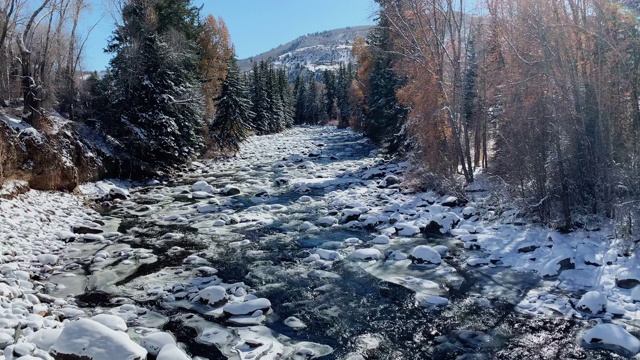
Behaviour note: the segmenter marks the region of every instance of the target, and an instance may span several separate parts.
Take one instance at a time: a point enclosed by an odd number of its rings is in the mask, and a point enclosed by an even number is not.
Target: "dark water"
[[[515,305],[531,290],[541,285],[541,279],[532,274],[516,273],[504,268],[468,268],[461,259],[461,249],[452,249],[452,255],[445,259],[447,266],[454,268],[459,281],[450,284],[435,274],[430,279],[439,284],[438,291],[450,300],[449,306],[427,308],[417,304],[413,291],[373,275],[360,264],[349,260],[339,261],[316,276],[306,276],[315,269],[301,262],[312,249],[331,241],[341,241],[352,236],[369,240],[373,235],[366,230],[353,230],[338,228],[312,233],[292,232],[291,221],[314,220],[320,216],[318,210],[291,209],[280,215],[272,224],[234,230],[239,238],[251,240],[250,245],[236,249],[226,246],[229,235],[199,234],[189,225],[159,225],[145,216],[133,216],[117,205],[106,213],[121,220],[119,231],[125,235],[116,240],[127,243],[136,248],[149,248],[159,258],[155,263],[141,265],[135,273],[115,284],[124,287],[139,277],[155,273],[163,269],[184,267],[183,260],[188,254],[198,254],[207,259],[226,283],[243,282],[271,301],[273,310],[264,325],[296,342],[306,341],[331,346],[335,351],[322,359],[343,359],[350,353],[358,353],[366,359],[613,359],[622,357],[610,352],[583,349],[579,342],[579,332],[590,325],[588,321],[558,317],[530,317],[516,311]],[[215,346],[197,343],[197,330],[185,325],[184,319],[198,315],[196,311],[168,309],[158,301],[137,301],[139,305],[166,315],[170,321],[163,327],[177,336],[179,341],[186,344],[191,355],[212,359],[225,358]],[[320,165],[366,159],[371,147],[355,136],[346,132],[331,137],[319,136],[306,142],[324,142],[324,154],[340,154],[335,161],[327,157],[311,160]],[[155,205],[161,209],[181,203],[187,207],[196,201],[177,195],[170,200],[154,201],[145,196],[153,188],[140,188],[135,191],[132,199],[139,205]],[[113,299],[120,295],[96,291],[77,296],[78,304],[89,308],[115,306]],[[217,187],[236,184],[246,185],[246,177],[238,177],[234,171],[225,171],[218,174],[213,171],[206,174]],[[275,188],[267,204],[290,205],[303,194]],[[271,182],[283,174],[271,168],[269,163],[262,163],[252,171],[252,177],[262,177]],[[234,201],[230,207],[238,215],[254,204],[250,196],[244,193],[227,199]],[[306,329],[294,330],[284,324],[284,319],[295,315],[307,325]],[[173,186],[192,183],[204,174],[186,173],[176,178]],[[168,232],[184,234],[184,238],[173,241],[158,242],[158,238]],[[419,241],[430,245],[447,243],[447,238],[425,238]],[[367,349],[362,337],[379,342],[377,347]],[[168,252],[176,244],[185,250],[178,256]],[[329,190],[313,190],[305,195],[319,197]],[[207,318],[224,326],[234,327],[224,319]],[[412,269],[430,278],[430,270]]]

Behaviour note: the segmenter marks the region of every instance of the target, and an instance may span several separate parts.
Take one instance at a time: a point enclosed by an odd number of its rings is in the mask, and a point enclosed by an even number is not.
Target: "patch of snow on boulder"
[[[599,324],[586,332],[583,337],[583,340],[587,345],[592,346],[601,347],[603,344],[605,349],[609,349],[609,347],[619,348],[625,350],[629,355],[633,356],[639,352],[640,352],[640,340],[631,334],[621,326],[616,324],[607,323],[605,324]]]
[[[439,265],[441,262],[441,255],[435,250],[432,247],[424,245],[420,245],[415,247],[411,253],[409,257],[414,263],[420,264]]]
[[[198,295],[202,301],[206,303],[211,305],[215,305],[219,304],[227,299],[226,288],[219,286],[210,286],[200,291]]]
[[[123,332],[113,330],[95,321],[88,319],[81,319],[67,324],[53,346],[52,353],[55,358],[74,357],[92,360],[142,360],[147,358],[147,351],[142,347],[131,340],[128,335]]]
[[[142,340],[142,346],[148,351],[150,355],[157,356],[162,348],[163,348],[167,345],[176,345],[176,341],[174,337],[170,334],[165,332],[156,332],[145,336]]]
[[[358,249],[353,252],[350,254],[350,258],[358,260],[368,261],[371,260],[378,260],[382,258],[384,258],[383,257],[379,250],[374,248],[366,248],[362,249]]]
[[[605,295],[599,292],[595,291],[589,291],[582,296],[576,307],[580,311],[592,314],[600,314],[605,312],[607,304],[607,299]]]
[[[104,325],[113,330],[126,332],[128,328],[126,322],[121,318],[117,316],[108,314],[99,314],[92,317],[91,320],[95,321]]]
[[[245,315],[253,313],[258,310],[266,310],[270,309],[271,305],[270,300],[263,298],[255,299],[240,303],[231,303],[224,306],[223,311],[231,315]]]

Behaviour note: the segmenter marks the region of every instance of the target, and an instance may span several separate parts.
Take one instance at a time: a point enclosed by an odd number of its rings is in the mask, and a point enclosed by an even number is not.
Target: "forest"
[[[171,168],[197,156],[213,157],[233,154],[250,134],[272,134],[294,125],[328,123],[361,131],[389,153],[408,156],[413,163],[412,177],[415,187],[457,189],[474,182],[479,174],[509,195],[498,201],[516,202],[535,219],[567,229],[583,225],[591,214],[606,214],[631,224],[638,210],[640,110],[638,106],[640,52],[635,5],[602,0],[488,0],[478,5],[463,1],[378,0],[377,24],[367,37],[355,39],[353,51],[356,61],[322,73],[304,73],[290,83],[285,71],[268,62],[255,63],[252,71],[242,74],[236,65],[234,46],[223,19],[201,13],[191,1],[141,0],[114,2],[120,21],[106,50],[114,55],[106,74],[86,76],[79,69],[85,40],[76,29],[88,6],[87,0],[7,0],[2,3],[0,47],[0,93],[7,106],[24,104],[22,117],[37,129],[49,108],[97,132],[129,167],[152,171]]]

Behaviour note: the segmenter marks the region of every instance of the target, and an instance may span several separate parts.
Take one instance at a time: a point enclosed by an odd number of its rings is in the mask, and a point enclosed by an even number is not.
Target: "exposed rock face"
[[[22,179],[28,182],[30,188],[38,190],[54,190],[73,191],[79,183],[100,179],[106,174],[107,170],[100,157],[100,151],[94,148],[84,141],[75,129],[73,123],[59,119],[43,119],[43,129],[38,130],[5,115],[0,115],[0,184],[9,179]]]

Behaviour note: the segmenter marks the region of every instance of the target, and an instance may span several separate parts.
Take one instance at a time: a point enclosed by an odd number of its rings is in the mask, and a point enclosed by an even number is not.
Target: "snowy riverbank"
[[[577,323],[577,332],[566,341],[577,345],[576,353],[599,359],[610,353],[580,350],[580,344],[632,356],[639,352],[640,304],[640,263],[636,253],[627,254],[606,223],[597,231],[580,230],[568,235],[524,223],[512,212],[495,214],[479,192],[470,193],[471,203],[432,193],[409,194],[400,189],[407,163],[387,163],[377,156],[366,140],[348,131],[325,128],[295,128],[282,134],[252,138],[234,160],[196,163],[171,183],[123,189],[104,182],[82,186],[85,195],[30,192],[0,203],[0,349],[4,349],[4,359],[53,358],[56,353],[84,355],[92,359],[140,359],[163,352],[157,359],[187,359],[186,352],[201,358],[304,358],[327,357],[356,360],[376,351],[403,351],[386,326],[376,325],[376,308],[413,314],[413,320],[455,312],[466,302],[472,302],[474,311],[494,311],[498,303],[506,303],[518,317],[566,319]],[[421,336],[434,338],[420,356],[436,356],[438,348],[451,347],[453,353],[486,356],[503,350],[494,338],[503,336],[490,326],[475,328],[469,323],[450,333],[407,334],[415,340]],[[396,309],[379,295],[389,283],[411,290],[413,298]],[[87,199],[107,194],[112,187],[112,206],[106,214],[100,214],[85,205]],[[354,287],[374,286],[372,296],[345,295]],[[332,334],[340,331],[356,340],[343,343]],[[416,331],[408,321],[392,331]],[[366,278],[367,273],[381,280],[379,285]],[[358,330],[360,315],[369,319]],[[355,330],[342,329],[352,321]],[[124,352],[114,356],[114,347]]]

